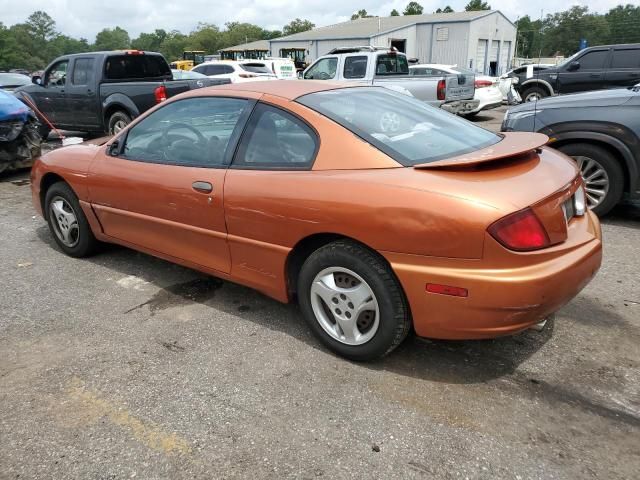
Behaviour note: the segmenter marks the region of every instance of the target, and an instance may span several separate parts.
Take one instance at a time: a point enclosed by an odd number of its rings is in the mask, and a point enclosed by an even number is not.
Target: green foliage
[[[481,0],[470,0],[468,4],[465,7],[465,11],[474,11],[489,10],[492,8],[491,7],[488,3]]]
[[[303,20],[296,18],[283,28],[283,35],[286,36],[310,30],[314,28],[316,24],[314,24],[308,20]]]
[[[399,14],[398,10],[394,9],[390,12],[390,16],[400,16],[400,12]]]
[[[356,20],[360,18],[368,18],[373,16],[368,14],[366,10],[367,9],[362,9],[360,10],[359,10],[351,16],[351,21]]]
[[[423,7],[419,3],[415,1],[411,1],[406,7],[403,13],[403,15],[421,15],[423,12]]]
[[[127,31],[117,26],[112,29],[105,28],[96,35],[96,40],[92,50],[103,51],[127,49],[131,47],[131,42]]]
[[[444,9],[438,8],[435,13],[453,13],[454,11],[448,4]]]

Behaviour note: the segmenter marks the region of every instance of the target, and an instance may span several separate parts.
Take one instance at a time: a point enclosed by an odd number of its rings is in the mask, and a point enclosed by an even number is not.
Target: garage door
[[[509,65],[511,54],[511,41],[504,41],[500,53],[499,70],[498,74],[503,74],[509,70]]]
[[[487,52],[488,40],[479,39],[478,41],[476,57],[475,64],[475,71],[484,75],[486,67],[486,58]]]
[[[493,40],[491,45],[491,49],[489,59],[489,63],[488,74],[494,76],[498,75],[498,67],[499,51],[500,41]]]

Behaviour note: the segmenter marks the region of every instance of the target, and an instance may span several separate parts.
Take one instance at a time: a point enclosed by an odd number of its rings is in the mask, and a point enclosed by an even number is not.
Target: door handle
[[[192,188],[196,191],[202,193],[208,194],[212,192],[213,192],[213,187],[211,183],[203,181],[196,181],[192,183]]]

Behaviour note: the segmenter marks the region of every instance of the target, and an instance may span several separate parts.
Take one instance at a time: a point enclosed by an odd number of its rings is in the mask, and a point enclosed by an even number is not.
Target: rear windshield
[[[267,67],[262,63],[243,63],[245,64],[240,64],[240,66],[243,70],[248,71],[254,73],[261,73],[272,74],[273,72]]]
[[[7,86],[26,85],[32,83],[29,77],[21,74],[7,73],[0,73],[0,86]]]
[[[108,80],[139,79],[163,78],[172,79],[172,74],[166,60],[161,55],[153,55],[143,54],[141,55],[120,55],[108,57],[105,63],[104,77]]]
[[[460,118],[426,104],[414,98],[381,87],[357,87],[312,93],[298,98],[298,102],[326,116],[356,134],[405,166],[410,166],[427,163],[472,152],[499,142],[501,137]]]
[[[404,55],[388,54],[381,54],[377,56],[376,69],[376,75],[409,75],[409,68],[407,59]]]

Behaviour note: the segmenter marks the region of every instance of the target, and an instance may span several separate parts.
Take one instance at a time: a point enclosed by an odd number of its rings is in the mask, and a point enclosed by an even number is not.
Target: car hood
[[[631,98],[639,93],[628,89],[622,88],[621,89],[601,90],[545,98],[537,102],[527,102],[510,108],[510,112],[516,112],[533,111],[535,107],[540,110],[556,108],[594,107],[613,106],[617,106],[625,103]]]

